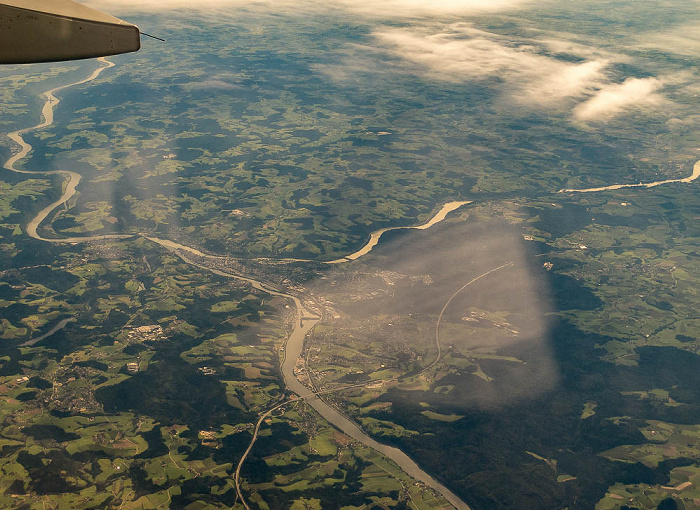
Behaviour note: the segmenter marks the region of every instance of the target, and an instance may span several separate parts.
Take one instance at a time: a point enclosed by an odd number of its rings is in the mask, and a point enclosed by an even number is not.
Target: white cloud
[[[604,121],[632,109],[647,109],[669,101],[661,93],[673,94],[673,80],[665,78],[629,79],[620,84],[610,84],[606,72],[613,62],[625,62],[630,58],[599,47],[586,37],[531,27],[520,32],[529,34],[528,39],[507,37],[481,30],[466,22],[450,23],[441,18],[487,12],[506,12],[531,6],[538,2],[540,6],[552,0],[382,0],[197,0],[86,0],[91,6],[113,13],[163,11],[177,9],[197,12],[201,18],[223,20],[242,11],[264,12],[271,15],[301,15],[311,12],[331,14],[342,12],[373,18],[367,25],[376,27],[365,44],[349,44],[337,50],[332,59],[320,59],[313,69],[337,81],[369,83],[373,78],[384,79],[390,75],[411,73],[431,80],[456,83],[483,82],[496,89],[505,98],[521,107],[573,108],[574,119],[581,121]],[[667,32],[648,35],[635,46],[660,48],[684,54],[697,54],[700,50],[700,26],[689,24]],[[214,78],[197,85],[215,88],[231,88],[229,81]],[[402,22],[401,28],[388,27],[381,19],[422,17]],[[680,87],[689,87],[687,79]]]
[[[162,13],[178,10],[185,12],[194,12],[205,17],[225,15],[233,15],[240,10],[256,11],[257,10],[290,13],[298,12],[300,14],[323,8],[324,4],[316,0],[198,0],[194,2],[190,0],[86,0],[84,3],[93,8],[118,16],[123,16],[141,13],[151,13],[155,12]]]
[[[603,70],[607,66],[607,61],[592,61],[578,64],[549,63],[549,66],[543,66],[542,75],[535,78],[524,88],[523,98],[541,104],[554,103],[572,97],[579,97],[592,89],[604,77]]]
[[[587,59],[600,59],[607,60],[614,59],[617,61],[626,61],[628,58],[618,53],[612,53],[600,47],[595,46],[594,42],[585,43],[576,40],[582,37],[578,34],[541,30],[540,32],[543,37],[538,37],[538,43],[542,45],[550,52],[556,54],[574,56]]]
[[[178,9],[196,10],[200,11],[243,8],[252,9],[284,10],[286,12],[305,12],[310,9],[330,11],[341,9],[373,17],[400,17],[446,15],[457,15],[478,12],[496,12],[512,10],[530,4],[532,0],[387,0],[379,2],[375,0],[337,0],[333,1],[309,0],[199,0],[195,2],[187,0],[89,0],[87,3],[94,8],[117,12],[148,12]]]
[[[379,2],[375,0],[341,0],[337,2],[347,9],[367,15],[386,17],[432,15],[455,15],[478,12],[497,12],[513,10],[533,2],[529,0],[424,0],[385,0]]]
[[[599,90],[593,97],[575,108],[574,113],[576,119],[583,121],[604,121],[631,109],[644,109],[658,106],[666,100],[658,92],[664,85],[663,81],[657,78],[629,78],[621,84],[608,85]]]
[[[659,33],[646,34],[638,38],[638,47],[658,49],[668,52],[682,55],[697,56],[700,52],[700,23],[695,23],[675,27],[671,30]]]
[[[464,24],[457,24],[434,34],[412,29],[397,29],[383,30],[373,34],[376,40],[393,55],[415,66],[417,71],[433,79],[454,82],[479,81],[497,78],[505,82],[506,87],[516,100],[526,103],[551,104],[573,97],[580,97],[593,91],[598,81],[604,78],[603,71],[608,62],[603,59],[580,63],[572,63],[544,55],[538,48],[530,45],[515,45],[498,36],[472,28]]]

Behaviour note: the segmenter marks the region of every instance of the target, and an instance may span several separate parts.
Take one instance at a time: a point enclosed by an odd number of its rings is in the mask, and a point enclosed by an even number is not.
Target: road
[[[192,249],[173,242],[151,237],[147,238],[153,242],[157,243],[176,254],[185,262],[218,275],[248,282],[254,288],[275,296],[282,297],[293,301],[296,309],[296,317],[294,321],[294,327],[285,344],[282,366],[282,374],[286,388],[308,402],[323,418],[350,437],[380,452],[392,460],[408,475],[434,489],[458,510],[470,510],[470,507],[451,491],[422,469],[400,449],[380,443],[369,436],[359,428],[359,426],[325,402],[319,395],[313,393],[295,377],[294,368],[297,360],[301,356],[305,338],[322,319],[306,308],[298,297],[273,289],[267,284],[247,276],[231,273],[208,267],[190,259],[186,254],[193,253]],[[279,405],[263,415],[256,425],[256,431],[266,416],[281,405]],[[251,450],[257,436],[256,433],[245,455]],[[240,474],[241,462],[237,471],[237,478]],[[199,256],[208,256],[194,250]],[[210,257],[215,260],[221,257]]]
[[[305,308],[299,298],[279,291],[267,284],[246,276],[229,273],[205,266],[190,259],[186,254],[215,259],[222,258],[207,255],[195,249],[164,239],[143,235],[147,239],[178,255],[185,262],[216,274],[248,282],[254,288],[274,296],[279,296],[293,301],[296,308],[297,318],[294,329],[286,342],[282,371],[285,384],[288,389],[304,399],[329,422],[354,439],[384,454],[398,464],[406,473],[442,494],[456,509],[469,510],[468,506],[447,488],[434,479],[399,449],[379,443],[363,432],[356,424],[334,409],[299,382],[294,374],[294,366],[302,351],[305,337],[322,319]],[[46,171],[30,171],[15,168],[15,164],[28,155],[32,147],[23,138],[23,134],[51,126],[54,121],[54,110],[60,101],[54,94],[59,91],[94,80],[105,70],[115,65],[105,59],[100,59],[104,65],[94,71],[88,78],[52,89],[43,94],[46,101],[42,111],[43,121],[35,126],[10,133],[8,136],[20,146],[20,150],[4,163],[4,168],[17,173],[33,175],[60,175],[66,178],[63,192],[60,198],[40,211],[27,225],[26,231],[29,236],[42,241],[54,243],[74,243],[99,240],[115,240],[133,238],[141,234],[120,234],[53,239],[42,237],[38,232],[39,227],[55,209],[65,204],[76,195],[82,176],[78,173],[66,170]],[[414,227],[399,227],[395,229],[427,229],[444,219],[448,213],[469,202],[452,202],[447,204],[427,223]],[[370,252],[377,244],[382,234],[395,228],[386,228],[373,233],[368,244],[358,251],[336,262],[345,262],[356,259]],[[259,420],[256,430],[261,425]],[[39,340],[29,340],[35,343]]]
[[[218,275],[249,282],[252,287],[266,293],[292,300],[296,308],[297,319],[293,330],[286,342],[282,370],[285,386],[300,398],[305,400],[327,421],[352,438],[380,452],[392,460],[409,475],[440,493],[458,510],[469,510],[469,506],[447,488],[424,471],[409,457],[399,449],[377,442],[362,431],[358,425],[329,405],[317,394],[313,393],[294,376],[294,367],[302,352],[305,338],[322,319],[306,309],[298,297],[282,292],[265,283],[244,275],[229,273],[200,264],[188,258],[186,254],[215,259],[221,259],[169,240],[138,234],[120,234],[52,239],[42,237],[38,232],[39,227],[54,210],[67,203],[75,196],[82,176],[70,170],[36,171],[16,169],[15,164],[27,156],[32,147],[23,138],[24,134],[50,126],[54,121],[54,111],[60,102],[55,93],[66,88],[90,82],[114,64],[104,59],[100,59],[103,64],[85,79],[52,89],[43,94],[46,101],[42,111],[43,121],[35,126],[10,133],[8,136],[20,146],[20,150],[5,162],[4,168],[13,172],[32,175],[60,175],[66,178],[63,192],[60,198],[40,211],[26,226],[27,234],[36,239],[53,243],[76,243],[88,241],[128,239],[141,236],[175,253],[185,262]],[[471,202],[463,201],[446,203],[426,224],[412,227],[383,228],[372,233],[367,243],[359,250],[342,258],[326,263],[337,264],[355,260],[371,252],[377,245],[382,235],[390,230],[413,229],[424,230],[444,220],[447,214]],[[621,184],[595,188],[559,190],[566,193],[587,193],[638,187],[650,188],[666,184],[679,182],[688,183],[700,178],[700,160],[695,164],[692,175],[686,178],[626,185]],[[460,288],[448,301],[441,312],[435,331],[438,356],[431,366],[439,361],[441,352],[439,337],[440,319],[453,299],[469,285],[491,273],[507,266],[506,264],[481,275]],[[236,487],[242,499],[239,486],[240,468],[254,444],[260,427],[265,418],[287,402],[278,405],[262,415],[256,425],[253,438],[236,471]],[[23,345],[32,345],[66,325],[70,319],[66,319],[43,337],[28,341]]]

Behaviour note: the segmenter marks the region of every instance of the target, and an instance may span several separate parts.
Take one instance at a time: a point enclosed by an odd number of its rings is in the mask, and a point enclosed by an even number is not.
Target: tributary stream
[[[219,275],[249,282],[253,287],[263,292],[288,299],[294,302],[298,319],[292,332],[286,342],[282,370],[285,385],[291,391],[308,402],[324,419],[352,438],[380,452],[395,462],[404,472],[440,493],[458,510],[469,510],[469,506],[447,488],[424,471],[409,457],[397,448],[377,442],[361,430],[358,425],[329,405],[318,395],[314,394],[295,377],[294,368],[302,352],[305,338],[322,318],[306,309],[299,298],[275,289],[269,285],[249,277],[222,271],[200,264],[188,258],[187,253],[210,259],[222,259],[171,241],[147,236],[142,236],[179,255],[186,262]],[[61,197],[38,213],[27,225],[26,231],[29,236],[39,240],[55,243],[73,243],[111,239],[115,240],[133,238],[141,234],[117,234],[86,237],[54,238],[44,238],[38,232],[39,227],[55,209],[65,204],[75,195],[82,176],[75,172],[66,170],[44,171],[18,170],[14,165],[29,154],[31,147],[21,136],[26,133],[53,125],[53,113],[60,100],[53,95],[58,91],[94,80],[100,73],[114,64],[104,59],[100,59],[104,65],[93,72],[88,78],[47,91],[42,96],[46,101],[42,111],[43,121],[38,125],[13,132],[7,135],[21,147],[4,165],[5,169],[22,174],[41,175],[59,174],[65,177],[64,190]],[[396,229],[427,229],[443,220],[447,214],[470,202],[463,201],[446,203],[426,224],[414,227],[385,228],[372,233],[366,244],[357,252],[329,263],[340,263],[355,260],[371,252],[385,232]],[[689,183],[700,177],[700,160],[694,167],[692,175],[686,178],[667,180],[644,184],[614,185],[596,188],[580,189],[565,189],[560,192],[578,193],[597,192],[633,187],[652,187],[677,182]],[[30,345],[48,336],[51,332],[25,345]],[[54,329],[65,326],[69,320],[65,320]]]

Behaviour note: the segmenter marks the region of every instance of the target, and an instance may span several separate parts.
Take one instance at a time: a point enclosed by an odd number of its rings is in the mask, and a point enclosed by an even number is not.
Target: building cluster
[[[92,414],[104,412],[102,405],[95,398],[93,388],[82,384],[81,381],[92,378],[98,371],[93,368],[73,365],[69,367],[60,367],[54,375],[52,388],[40,391],[36,399],[45,406],[58,411],[70,412],[76,414]]]
[[[313,389],[313,386],[310,375],[303,358],[299,357],[296,362],[294,367],[293,372],[298,381],[309,389]]]
[[[147,341],[157,341],[165,339],[166,337],[164,330],[160,325],[146,325],[133,328],[128,334],[127,338],[129,343],[141,343]]]
[[[203,366],[198,369],[199,372],[206,376],[212,376],[217,374],[215,373],[217,373],[215,369],[207,366]]]
[[[218,449],[222,447],[221,441],[217,436],[217,432],[212,430],[200,430],[198,434],[202,446]]]

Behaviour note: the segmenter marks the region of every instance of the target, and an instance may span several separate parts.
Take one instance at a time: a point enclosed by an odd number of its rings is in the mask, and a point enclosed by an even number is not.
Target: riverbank
[[[19,345],[21,347],[29,347],[34,345],[38,343],[51,336],[60,330],[64,328],[71,322],[75,322],[78,320],[74,318],[68,318],[61,321],[54,327],[51,330],[37,338],[29,340]]]
[[[33,147],[23,139],[24,134],[51,126],[54,122],[54,111],[61,101],[54,95],[59,91],[95,80],[104,70],[111,68],[115,65],[104,58],[99,59],[103,65],[86,78],[73,83],[56,87],[42,94],[45,101],[42,111],[42,121],[37,125],[12,132],[6,135],[19,146],[20,150],[14,154],[4,163],[3,168],[16,173],[28,175],[59,175],[65,178],[64,190],[60,198],[43,209],[27,224],[25,231],[31,238],[52,243],[75,243],[93,240],[122,239],[133,238],[133,234],[113,234],[85,237],[73,237],[56,239],[42,237],[38,232],[39,227],[48,217],[54,211],[59,207],[65,204],[77,194],[77,188],[82,178],[80,174],[69,170],[35,171],[16,169],[15,164],[27,156]]]
[[[356,260],[370,253],[378,244],[383,234],[391,231],[412,229],[417,230],[425,230],[444,220],[449,213],[460,208],[465,205],[472,203],[471,201],[453,201],[445,204],[429,221],[424,224],[415,226],[391,227],[380,229],[371,233],[368,241],[361,249],[351,254],[336,260],[325,262],[327,264],[335,264],[344,263]]]
[[[559,190],[559,193],[586,193],[599,192],[629,188],[652,188],[663,185],[674,183],[690,183],[696,180],[700,177],[700,160],[694,166],[691,174],[689,177],[678,179],[670,179],[648,183],[626,184],[619,184],[601,187],[577,189],[563,189]]]
[[[195,253],[206,258],[218,259],[170,241],[154,238],[147,238],[177,255],[185,262],[218,275],[250,283],[252,287],[272,295],[285,298],[293,301],[296,311],[293,330],[285,342],[284,353],[281,370],[285,387],[314,408],[325,420],[350,437],[383,454],[397,464],[405,473],[441,494],[446,500],[458,510],[470,510],[470,507],[455,494],[419,467],[416,462],[399,449],[378,442],[361,430],[359,426],[328,404],[318,395],[302,384],[295,376],[294,369],[296,362],[301,356],[305,340],[308,335],[321,320],[315,313],[307,309],[298,297],[272,289],[265,283],[243,275],[239,275],[208,267],[190,259],[185,253]],[[275,408],[280,407],[279,403]]]

